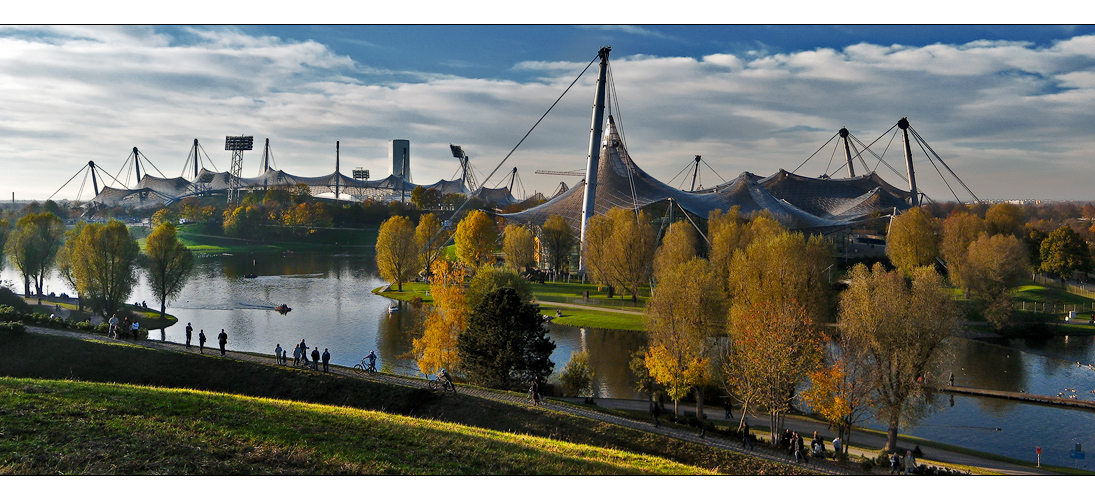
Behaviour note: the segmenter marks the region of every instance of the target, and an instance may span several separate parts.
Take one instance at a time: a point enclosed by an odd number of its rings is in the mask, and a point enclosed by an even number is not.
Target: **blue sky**
[[[473,25],[393,26],[71,26],[0,27],[0,161],[4,198],[45,199],[91,159],[114,175],[136,145],[166,177],[180,176],[192,139],[199,138],[218,170],[226,170],[231,160],[221,145],[225,135],[254,134],[257,144],[269,136],[278,168],[300,175],[321,175],[334,170],[334,141],[341,141],[341,168],[369,168],[377,179],[386,169],[388,140],[409,138],[415,182],[452,178],[458,166],[447,150],[450,143],[462,145],[479,171],[490,172],[605,44],[612,46],[612,74],[628,148],[639,167],[667,182],[698,154],[726,180],[746,171],[762,175],[796,168],[844,125],[863,142],[873,142],[904,115],[980,198],[1095,199],[1087,182],[1095,153],[1090,131],[1095,104],[1095,28],[1088,26],[677,25],[551,26]],[[504,166],[517,167],[525,190],[551,193],[561,180],[571,185],[579,179],[537,175],[535,169],[572,170],[584,166],[594,74],[589,71]],[[918,158],[918,185],[934,200],[954,199],[925,157]],[[835,172],[828,147],[797,172],[813,176]],[[245,153],[244,176],[258,174],[259,153]],[[877,166],[882,177],[900,187],[904,182],[884,166]],[[902,169],[896,146],[890,146],[885,161]],[[55,198],[76,198],[79,178]],[[719,181],[707,170],[700,181],[709,186]],[[879,140],[879,154],[890,139]]]

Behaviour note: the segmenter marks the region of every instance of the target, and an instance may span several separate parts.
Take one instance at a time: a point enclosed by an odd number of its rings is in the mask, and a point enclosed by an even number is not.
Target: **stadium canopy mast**
[[[593,108],[590,138],[585,179],[586,183],[584,191],[580,235],[579,260],[579,272],[583,273],[585,269],[584,250],[589,217],[593,215],[595,204],[597,177],[600,155],[601,141],[603,130],[608,60],[611,47],[605,46],[600,49],[598,54],[600,58],[599,71]]]

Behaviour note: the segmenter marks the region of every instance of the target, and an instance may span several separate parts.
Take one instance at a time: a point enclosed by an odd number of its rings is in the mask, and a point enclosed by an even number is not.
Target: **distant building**
[[[401,139],[390,140],[389,159],[392,167],[391,174],[402,177],[407,182],[413,182],[410,169],[409,148],[409,140]]]

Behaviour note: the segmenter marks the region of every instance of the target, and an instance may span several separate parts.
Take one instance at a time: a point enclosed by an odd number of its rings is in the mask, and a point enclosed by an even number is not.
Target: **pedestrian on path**
[[[329,352],[326,347],[322,355],[323,369],[325,373],[329,373],[329,362],[331,357]]]
[[[225,356],[225,349],[228,337],[223,327],[221,331],[218,335],[218,339],[220,347],[221,356]]]
[[[191,341],[193,329],[191,323],[188,323],[185,329],[185,339],[186,343],[185,345],[188,350],[191,346]]]
[[[660,406],[655,402],[653,403],[651,412],[653,416],[655,425],[656,428],[660,427],[659,417],[661,413]]]
[[[300,362],[301,355],[301,351],[300,344],[296,344],[294,350],[294,366],[299,366]]]
[[[320,357],[318,347],[313,350],[311,354],[312,362],[312,366],[313,370],[318,370],[318,365]]]
[[[109,320],[109,334],[113,336],[114,340],[118,338],[118,327],[119,321],[115,313]]]
[[[905,471],[907,475],[911,475],[915,473],[917,466],[912,451],[908,450],[906,453],[905,462]]]
[[[202,328],[199,332],[199,352],[204,355],[204,346],[207,340],[207,338],[205,334],[203,329]]]
[[[755,448],[752,442],[752,436],[750,430],[749,425],[746,420],[743,424],[743,430],[742,439],[743,441],[742,446],[743,450],[747,445],[751,451]]]
[[[275,351],[275,356],[276,364],[281,365],[282,363],[282,356],[283,350],[280,345],[280,343],[279,342],[276,346]]]
[[[132,334],[134,340],[137,340],[140,326],[139,327],[139,322],[136,317],[135,318],[131,326],[131,330]]]
[[[842,441],[839,435],[832,441],[832,445],[834,449],[834,453],[835,457],[839,459],[840,455],[842,452]]]
[[[896,474],[900,475],[900,459],[898,454],[896,451],[890,456],[890,460],[891,468],[890,475]]]

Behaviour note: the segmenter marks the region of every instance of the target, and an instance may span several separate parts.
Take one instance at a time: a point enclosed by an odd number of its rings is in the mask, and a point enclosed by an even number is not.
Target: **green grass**
[[[186,225],[178,228],[178,237],[188,249],[198,254],[240,253],[249,252],[282,252],[287,250],[296,252],[339,251],[346,249],[359,252],[364,248],[370,249],[375,246],[378,228],[355,230],[326,229],[322,234],[311,235],[298,241],[258,241],[200,233],[201,229],[198,225]]]
[[[540,309],[541,314],[553,317],[552,322],[563,325],[585,328],[595,328],[615,330],[638,331],[644,331],[643,316],[634,314],[616,313],[575,308],[559,307],[548,305],[542,305]],[[564,317],[555,317],[557,310],[562,311]]]
[[[632,302],[630,296],[625,293],[621,294],[618,290],[613,298],[607,298],[607,287],[600,287],[594,284],[545,282],[544,284],[532,283],[532,293],[537,300],[547,302],[577,303],[587,305],[640,312],[644,310],[645,304],[649,297],[649,287],[640,287],[640,294],[637,302]],[[584,302],[584,291],[589,293],[589,302]]]
[[[629,452],[372,411],[200,391],[82,382],[0,378],[0,425],[6,436],[0,443],[0,474],[264,474],[332,474],[559,475],[708,474],[709,470]]]
[[[366,431],[321,412],[311,417],[301,410],[310,406],[286,402],[278,403],[273,423],[251,423],[255,412],[268,412],[243,403],[240,415],[229,405],[211,413],[214,424],[191,418],[190,427],[156,434],[154,423],[166,422],[175,430],[187,419],[169,420],[189,405],[212,398],[227,405],[229,394],[380,411],[390,416],[376,417],[418,429],[426,424],[401,420],[397,416],[477,427],[484,431],[530,436],[660,458],[709,471],[734,474],[803,474],[801,469],[623,427],[548,410],[469,397],[446,397],[431,391],[283,367],[119,344],[28,333],[20,336],[5,336],[0,354],[0,377],[73,380],[214,392],[176,403],[168,391],[149,394],[149,403],[117,420],[94,420],[95,425],[73,424],[94,432],[116,427],[145,434],[149,443],[110,433],[112,441],[97,441],[94,434],[75,434],[59,416],[67,412],[76,420],[103,416],[75,405],[51,418],[35,419],[34,433],[46,439],[56,433],[64,436],[49,443],[96,443],[94,459],[66,464],[71,469],[52,469],[64,458],[18,432],[20,445],[14,452],[0,451],[0,473],[134,473],[98,469],[94,461],[119,465],[110,449],[118,446],[129,460],[148,468],[139,473],[181,473],[180,469],[154,468],[163,458],[159,448],[166,447],[180,454],[197,453],[185,441],[202,433],[224,434],[239,425],[252,430],[200,446],[202,450],[214,450],[223,445],[227,451],[213,457],[241,468],[246,460],[256,473],[281,474],[284,456],[299,456],[296,473],[374,472],[379,473],[465,473],[466,469],[413,469],[417,466],[429,467],[430,455],[419,452],[398,469],[371,469],[338,445]],[[523,458],[508,463],[514,473],[526,473],[516,461],[552,461],[542,450],[560,445],[515,443],[514,438],[485,433],[477,456],[494,461],[499,449]],[[400,433],[410,444],[404,450],[432,450],[439,435],[452,440],[480,431],[449,430],[447,434],[425,429]],[[287,428],[296,433],[315,433],[315,440],[279,441],[277,434]],[[610,473],[644,473],[617,463],[609,465]],[[9,441],[8,414],[0,414],[0,430]],[[354,428],[354,433],[317,430],[321,421],[331,429]],[[558,456],[564,461],[577,460],[578,451]],[[12,389],[0,388],[0,399],[11,397]],[[497,469],[486,467],[473,473],[496,473]],[[648,471],[658,473],[670,471],[660,465]],[[11,410],[13,405],[0,401],[0,410]],[[331,454],[325,446],[339,446],[338,453]],[[32,414],[28,410],[18,416],[27,420]],[[219,469],[206,469],[199,473],[218,473]],[[586,455],[599,456],[600,449]],[[240,468],[227,473],[245,473]],[[123,403],[131,396],[118,397]],[[269,432],[271,441],[262,439]],[[354,423],[359,426],[380,424]]]

